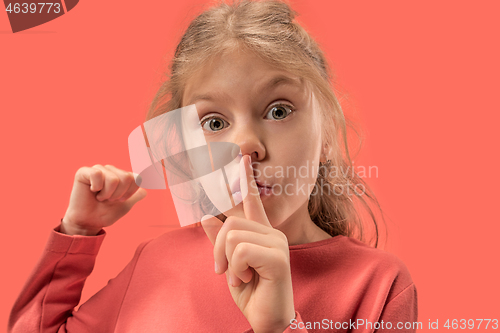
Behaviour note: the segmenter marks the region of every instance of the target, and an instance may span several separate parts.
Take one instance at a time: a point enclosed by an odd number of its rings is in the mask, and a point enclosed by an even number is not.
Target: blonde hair
[[[321,106],[322,132],[323,144],[331,148],[332,154],[328,163],[321,163],[316,184],[317,188],[324,187],[335,188],[339,186],[348,187],[355,195],[354,202],[348,193],[339,194],[310,195],[308,210],[312,221],[331,236],[342,235],[354,237],[366,242],[366,234],[362,219],[356,207],[356,199],[369,214],[373,223],[375,232],[374,239],[376,248],[379,241],[379,229],[375,215],[364,195],[382,212],[376,197],[362,178],[356,172],[337,172],[332,176],[331,170],[348,170],[353,167],[347,143],[347,126],[353,129],[357,136],[361,139],[352,122],[345,120],[340,104],[335,95],[331,80],[331,71],[323,53],[315,40],[293,19],[298,15],[286,1],[268,0],[260,1],[236,0],[229,4],[219,0],[216,4],[193,19],[177,46],[173,58],[169,64],[168,78],[161,86],[152,102],[146,118],[148,120],[167,112],[182,107],[182,98],[187,80],[198,70],[224,52],[239,48],[253,53],[267,63],[280,70],[286,71],[304,79],[312,87]],[[360,184],[366,190],[360,195],[356,190]]]

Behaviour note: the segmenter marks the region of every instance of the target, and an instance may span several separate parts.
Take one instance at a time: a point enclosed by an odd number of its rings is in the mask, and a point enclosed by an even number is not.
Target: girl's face
[[[251,154],[256,182],[271,187],[270,195],[261,194],[263,204],[270,222],[275,227],[285,228],[305,219],[310,220],[307,208],[308,199],[316,181],[321,149],[321,128],[318,104],[311,90],[298,78],[285,71],[278,71],[252,54],[240,51],[225,54],[214,61],[211,66],[206,66],[189,79],[183,97],[182,106],[195,104],[206,141],[232,142],[239,146],[242,154]],[[242,203],[224,213],[227,217],[233,215],[244,217]],[[239,176],[239,167],[231,169],[228,175],[230,187]],[[189,149],[190,138],[186,138],[186,149]]]

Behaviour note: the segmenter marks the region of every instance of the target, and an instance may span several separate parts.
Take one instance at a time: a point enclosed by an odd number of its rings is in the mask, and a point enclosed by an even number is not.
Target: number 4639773
[[[461,320],[455,319],[452,320],[448,319],[443,326],[444,327],[450,329],[482,329],[480,328],[486,329],[490,328],[491,329],[498,329],[498,319],[459,319]]]
[[[39,13],[51,13],[51,9],[53,13],[61,13],[61,3],[8,3],[10,4],[6,7],[6,11],[10,13],[32,13],[30,14]],[[45,7],[45,12],[44,10]]]

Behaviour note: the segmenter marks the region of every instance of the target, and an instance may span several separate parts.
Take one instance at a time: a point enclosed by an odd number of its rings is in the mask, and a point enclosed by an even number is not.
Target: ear
[[[320,162],[322,163],[326,163],[327,160],[331,160],[333,156],[332,155],[332,148],[326,143],[325,143],[321,152],[320,158]]]
[[[320,156],[320,162],[322,163],[326,163],[326,157],[323,151]]]

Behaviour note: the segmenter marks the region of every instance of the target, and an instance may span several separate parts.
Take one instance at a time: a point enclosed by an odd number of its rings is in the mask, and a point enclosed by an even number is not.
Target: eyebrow
[[[300,86],[300,84],[297,80],[284,75],[277,75],[269,80],[269,81],[260,88],[259,92],[270,90],[280,85],[289,85]],[[214,101],[218,100],[226,102],[230,100],[230,96],[223,92],[215,92],[213,93],[199,94],[192,97],[190,101],[187,105],[191,105],[200,100]],[[299,82],[302,82],[301,78]]]

